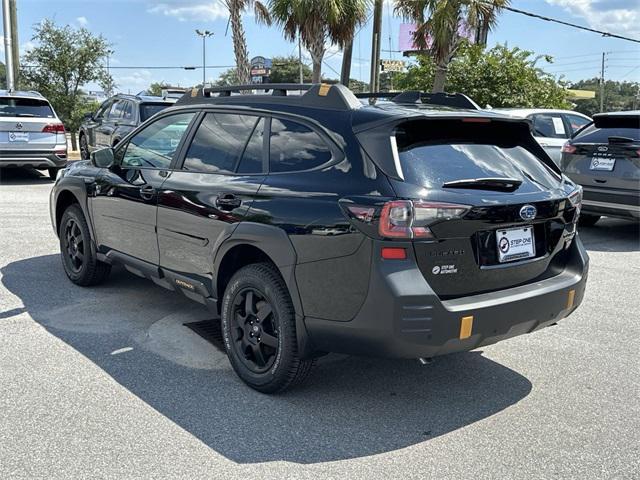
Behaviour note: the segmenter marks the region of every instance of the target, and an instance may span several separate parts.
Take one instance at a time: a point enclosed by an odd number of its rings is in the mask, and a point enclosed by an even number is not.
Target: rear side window
[[[481,178],[521,178],[523,174],[548,187],[557,184],[557,180],[547,167],[532,153],[526,147],[525,139],[518,139],[520,133],[508,125],[478,124],[465,124],[445,121],[435,122],[416,121],[407,123],[396,130],[395,139],[400,164],[405,181],[428,188],[440,188],[445,183],[458,180]]]
[[[250,137],[259,119],[255,116],[214,113],[207,113],[199,127],[187,152],[183,166],[183,170],[212,173],[230,173],[234,172]]]
[[[571,132],[569,133],[573,134],[586,125],[591,122],[591,120],[578,115],[570,114],[566,114],[565,116],[570,126]]]
[[[170,106],[170,104],[166,103],[154,104],[144,103],[140,105],[140,116],[142,123],[157,113],[161,111]]]
[[[237,172],[247,174],[262,173],[263,169],[264,141],[264,119],[260,119],[255,128],[246,146],[239,165]]]
[[[328,146],[318,134],[304,125],[288,120],[273,118],[271,125],[270,148],[270,172],[282,172],[299,171],[312,169],[324,164],[331,160],[332,154]]]
[[[549,138],[566,138],[568,137],[562,117],[560,114],[537,114],[532,117],[535,135],[537,136]]]
[[[125,102],[125,104],[123,110],[123,119],[129,121],[133,120],[133,106],[132,102]]]
[[[114,103],[109,112],[108,117],[110,119],[116,119],[121,117],[123,112],[124,107],[126,102],[122,101],[119,100]]]
[[[54,118],[54,114],[50,105],[46,100],[27,98],[0,97],[0,117],[14,116],[21,117],[29,117]]]

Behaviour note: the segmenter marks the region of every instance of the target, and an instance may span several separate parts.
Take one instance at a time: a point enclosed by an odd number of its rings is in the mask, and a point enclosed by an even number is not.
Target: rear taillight
[[[461,217],[468,211],[469,207],[465,205],[447,203],[401,200],[387,202],[383,207],[380,216],[378,231],[381,236],[386,238],[419,239],[425,239],[434,238],[429,226],[435,221]]]
[[[48,124],[43,128],[42,133],[60,133],[64,134],[65,133],[65,129],[63,124],[61,123],[56,123],[52,124]]]
[[[561,150],[562,153],[574,154],[577,149],[576,147],[569,142],[567,140],[563,146]]]

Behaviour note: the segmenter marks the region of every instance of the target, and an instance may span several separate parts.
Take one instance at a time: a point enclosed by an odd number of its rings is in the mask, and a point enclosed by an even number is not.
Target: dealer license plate
[[[616,158],[604,158],[594,157],[591,159],[590,168],[592,170],[607,171],[611,171],[614,169]]]
[[[9,132],[9,142],[28,142],[29,140],[29,132]]]
[[[533,229],[532,225],[518,228],[499,230],[496,231],[497,246],[500,263],[530,258],[535,256],[535,247]]]

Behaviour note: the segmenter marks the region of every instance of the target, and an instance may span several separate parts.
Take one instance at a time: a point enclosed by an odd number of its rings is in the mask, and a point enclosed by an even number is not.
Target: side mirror
[[[83,117],[86,120],[92,120],[93,118],[93,114],[92,112],[88,112],[84,114]]]
[[[107,168],[111,167],[114,163],[114,152],[112,148],[104,148],[91,153],[90,158],[93,165],[99,168]]]

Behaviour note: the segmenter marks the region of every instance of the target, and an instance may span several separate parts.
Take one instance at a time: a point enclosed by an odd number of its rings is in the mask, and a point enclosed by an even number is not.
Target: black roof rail
[[[351,110],[361,107],[360,103],[350,90],[341,84],[307,84],[285,83],[279,84],[268,84],[236,85],[219,87],[195,88],[187,91],[175,104],[182,105],[210,103],[217,104],[258,104],[262,103],[305,106],[305,107],[338,110]],[[232,94],[249,91],[266,92],[261,94]],[[288,95],[293,91],[305,92],[300,95]]]
[[[363,98],[361,99],[372,98],[377,99],[384,98],[388,99],[394,103],[401,104],[425,104],[445,106],[454,108],[458,108],[480,110],[480,108],[472,99],[465,95],[460,93],[435,93],[415,91],[406,91],[402,92],[386,92],[364,93],[355,94],[357,98]]]

